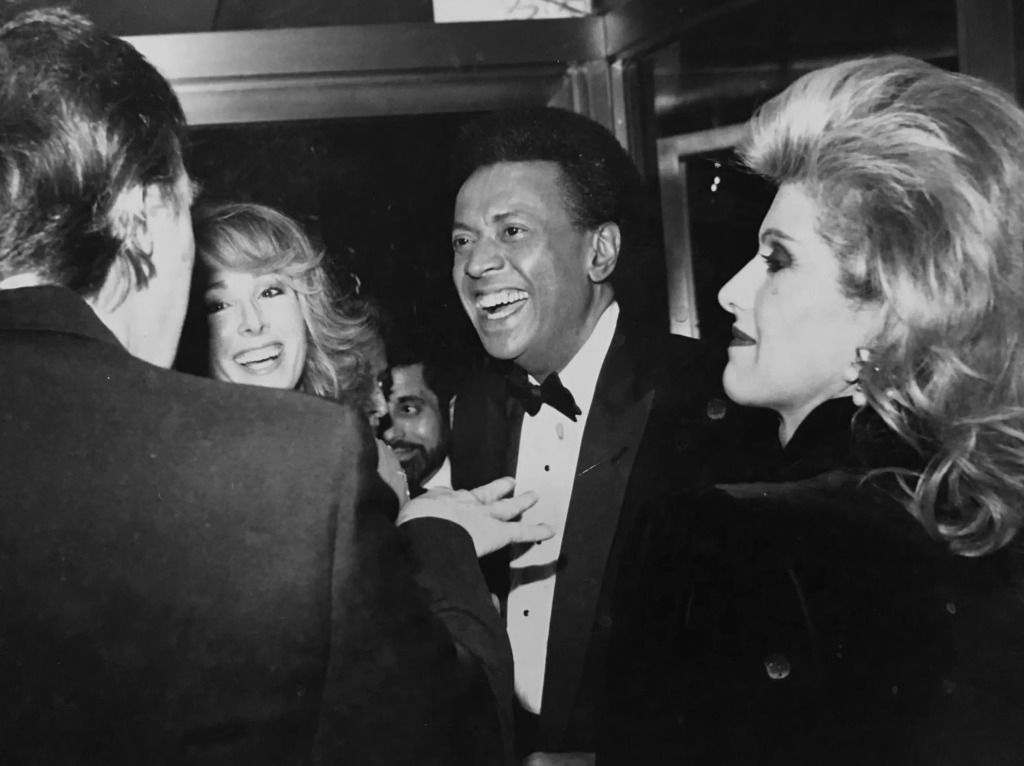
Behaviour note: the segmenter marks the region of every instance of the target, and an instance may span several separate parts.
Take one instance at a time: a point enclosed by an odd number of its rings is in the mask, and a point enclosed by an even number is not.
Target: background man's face
[[[395,367],[391,370],[392,383],[388,405],[391,425],[383,432],[384,441],[394,450],[406,473],[410,486],[421,485],[444,461],[448,445],[449,424],[447,411],[442,412],[442,408],[435,393],[427,387],[422,363]]]
[[[524,370],[540,377],[557,370],[556,360],[569,359],[581,343],[580,336],[594,301],[594,288],[589,276],[592,237],[574,225],[564,200],[561,169],[553,162],[499,163],[477,170],[463,185],[456,200],[452,238],[454,254],[453,279],[463,305],[488,353],[496,358],[515,360]]]

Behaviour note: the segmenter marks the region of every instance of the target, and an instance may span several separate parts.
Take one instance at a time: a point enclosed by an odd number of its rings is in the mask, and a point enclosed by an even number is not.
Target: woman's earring
[[[852,396],[852,400],[855,406],[861,407],[867,404],[867,398],[860,385],[860,371],[865,364],[870,361],[870,350],[862,347],[857,349],[856,354],[856,360],[847,367],[844,373],[844,380],[855,387]]]

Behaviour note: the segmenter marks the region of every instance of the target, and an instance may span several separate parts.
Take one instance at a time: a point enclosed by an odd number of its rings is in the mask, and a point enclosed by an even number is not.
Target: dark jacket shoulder
[[[694,764],[917,764],[968,764],[978,762],[966,752],[985,753],[988,763],[1003,763],[1024,744],[1009,720],[1024,711],[1021,684],[1001,682],[996,668],[1020,670],[1024,654],[1011,637],[1024,631],[1024,616],[1014,550],[978,560],[956,557],[909,513],[893,481],[869,479],[837,442],[849,441],[849,428],[829,447],[829,420],[848,423],[852,410],[818,416],[821,434],[774,468],[792,470],[789,481],[723,485],[701,492],[676,493],[652,504],[628,547],[630,567],[621,580],[609,707],[621,722],[611,727],[603,763],[660,763],[672,757]],[[811,455],[825,453],[833,458],[815,463]],[[987,650],[997,645],[1003,654],[994,658]]]

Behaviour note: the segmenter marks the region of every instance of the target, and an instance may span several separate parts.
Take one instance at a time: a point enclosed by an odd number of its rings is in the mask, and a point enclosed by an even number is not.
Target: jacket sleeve
[[[315,748],[316,764],[503,764],[508,745],[502,735],[503,707],[511,703],[511,651],[482,583],[469,537],[453,523],[426,521],[408,525],[419,528],[403,534],[392,526],[395,497],[375,472],[377,453],[367,427],[362,429],[362,442],[348,443],[348,453],[359,455],[336,473],[333,498],[336,508],[332,570],[330,658]],[[359,433],[359,427],[351,424],[349,434]]]

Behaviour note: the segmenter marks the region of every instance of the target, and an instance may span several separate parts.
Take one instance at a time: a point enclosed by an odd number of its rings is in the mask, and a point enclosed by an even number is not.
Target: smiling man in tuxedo
[[[493,363],[461,389],[454,410],[452,460],[453,486],[466,487],[505,474],[515,476],[518,488],[536,490],[541,500],[526,516],[552,526],[555,536],[539,545],[520,546],[485,563],[489,584],[500,600],[515,658],[518,752],[536,762],[589,762],[593,750],[619,552],[639,508],[674,478],[696,484],[707,478],[709,446],[726,406],[716,396],[721,365],[697,342],[634,325],[617,301],[613,278],[619,259],[637,256],[643,237],[640,208],[644,193],[633,163],[608,130],[581,116],[552,108],[498,112],[468,126],[457,145],[454,170],[458,192],[453,219],[453,278],[463,305]]]

